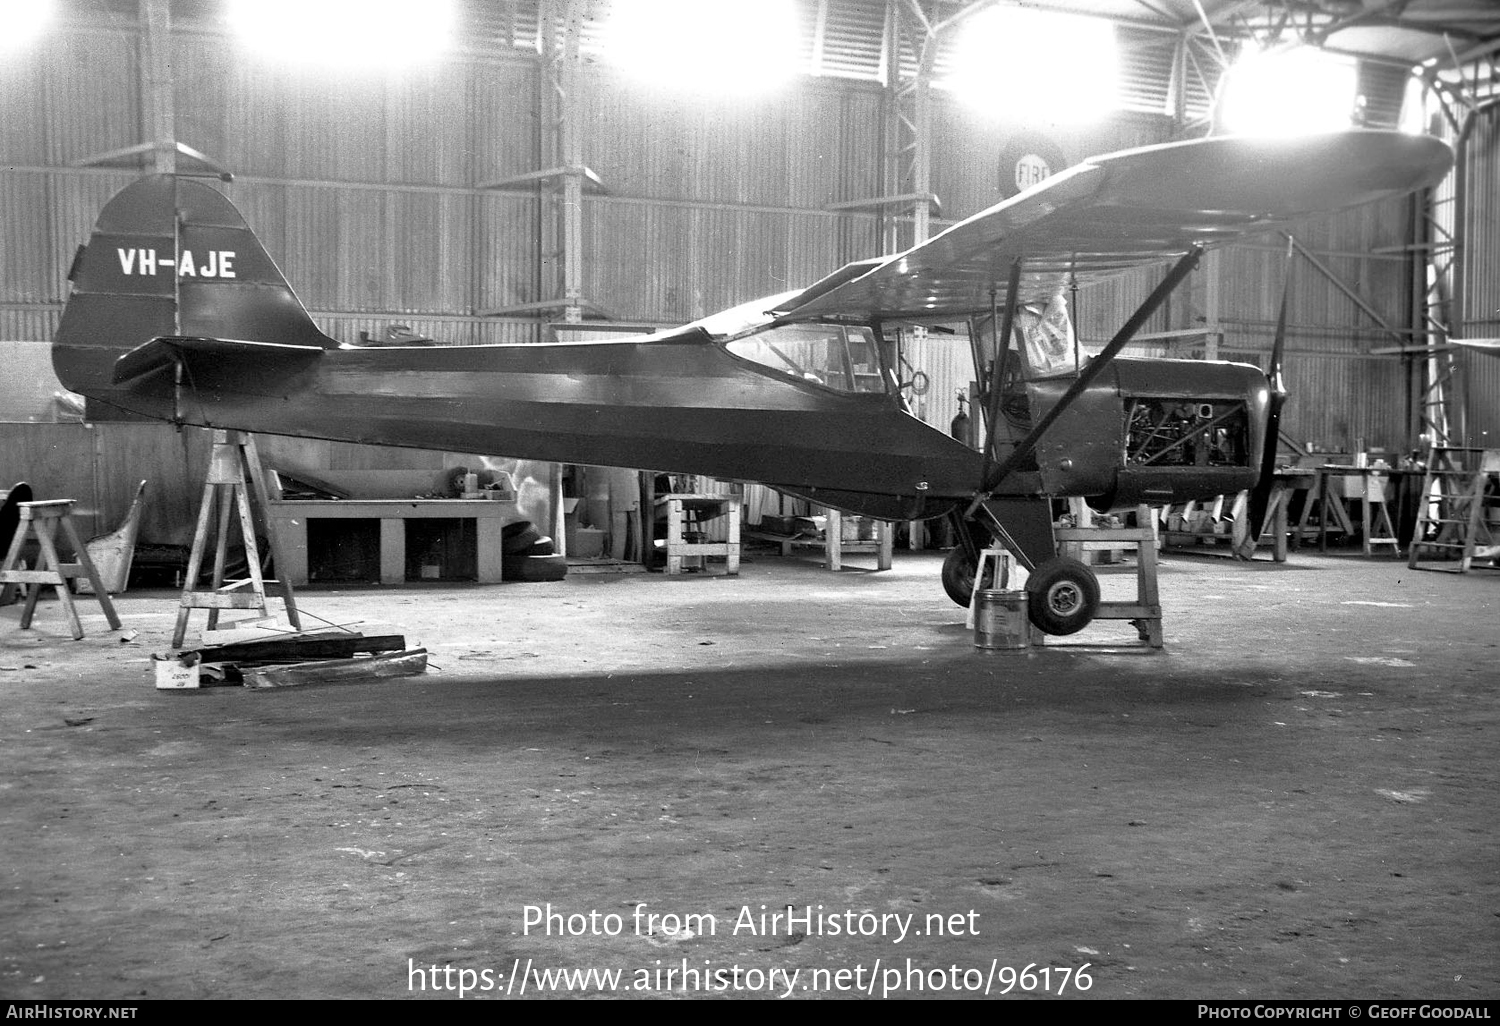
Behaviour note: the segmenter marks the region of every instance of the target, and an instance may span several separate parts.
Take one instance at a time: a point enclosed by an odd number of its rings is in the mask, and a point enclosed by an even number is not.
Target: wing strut
[[[1078,377],[1060,398],[1039,420],[1032,429],[1017,445],[1005,461],[987,472],[980,489],[966,512],[965,517],[972,517],[974,513],[1022,460],[1031,453],[1042,436],[1103,371],[1189,273],[1195,268],[1203,252],[1203,247],[1194,245],[1179,261],[1099,354],[1083,367]]]
[[[1018,258],[1012,263],[1008,282],[1003,324],[994,317],[994,297],[992,292],[992,325],[995,330],[996,352],[987,389],[985,419],[987,430],[984,453],[985,480],[996,465],[995,445],[997,440],[1001,398],[1001,381],[1007,350],[1011,342],[1018,300],[1020,279],[1022,270],[1022,260]],[[976,371],[983,372],[982,364],[976,367]]]

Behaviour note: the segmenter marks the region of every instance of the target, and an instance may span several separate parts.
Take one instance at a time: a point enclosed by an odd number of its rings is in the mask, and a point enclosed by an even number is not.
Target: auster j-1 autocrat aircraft
[[[1086,565],[1057,556],[1050,498],[1085,495],[1098,507],[1184,501],[1253,488],[1271,475],[1280,397],[1278,340],[1270,374],[1244,363],[1115,358],[1209,246],[1278,227],[1296,218],[1408,192],[1440,181],[1453,159],[1439,140],[1370,130],[1293,140],[1223,137],[1143,148],[1090,159],[895,256],[853,263],[808,288],[755,301],[672,330],[631,338],[583,343],[415,347],[342,345],[319,330],[234,205],[207,183],[163,175],[143,177],[112,198],[73,265],[71,292],[55,339],[54,365],[63,384],[97,401],[178,424],[585,464],[648,468],[764,483],[828,506],[889,521],[953,517],[960,542],[944,565],[944,583],[954,600],[966,604],[980,547],[1002,544],[1028,569],[1031,617],[1045,632],[1072,633],[1093,619],[1099,588]],[[911,415],[899,377],[898,326],[968,322],[986,436],[977,450]],[[1144,264],[1173,262],[1162,283],[1102,349],[1080,364],[1063,292]]]

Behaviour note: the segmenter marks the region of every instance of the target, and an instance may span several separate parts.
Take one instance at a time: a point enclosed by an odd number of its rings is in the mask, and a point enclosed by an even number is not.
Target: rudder
[[[339,344],[318,329],[282,274],[237,209],[226,197],[205,183],[170,175],[151,175],[132,183],[109,200],[70,274],[72,288],[53,345],[53,366],[65,387],[122,408],[160,416],[159,403],[171,392],[168,381],[114,382],[114,364],[124,354],[157,338],[186,336],[332,348]]]

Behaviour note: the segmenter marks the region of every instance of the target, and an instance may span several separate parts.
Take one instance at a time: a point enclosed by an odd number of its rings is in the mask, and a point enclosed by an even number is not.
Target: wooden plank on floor
[[[253,689],[269,689],[314,684],[351,683],[401,676],[416,676],[426,672],[428,654],[426,649],[415,649],[389,655],[379,655],[366,658],[318,661],[271,668],[248,669],[243,674],[245,687]]]
[[[316,634],[283,636],[205,647],[197,650],[204,662],[285,662],[298,663],[318,660],[349,659],[359,653],[379,653],[405,650],[405,636],[397,634],[366,636],[358,633],[338,632],[323,632]]]

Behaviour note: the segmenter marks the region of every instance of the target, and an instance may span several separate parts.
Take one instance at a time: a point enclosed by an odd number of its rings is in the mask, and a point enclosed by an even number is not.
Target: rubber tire
[[[530,557],[545,556],[550,556],[555,554],[555,545],[551,538],[546,536],[542,536],[527,549],[525,554]]]
[[[966,608],[970,605],[972,599],[975,565],[962,546],[955,546],[944,559],[941,576],[944,589],[950,599],[959,606]],[[984,583],[986,587],[992,586],[994,569],[990,569],[989,574],[990,579]]]
[[[558,555],[549,555],[505,559],[502,565],[503,579],[507,581],[528,582],[547,582],[563,580],[566,576],[568,567],[565,557]]]
[[[502,527],[502,554],[507,556],[514,555],[524,555],[543,537],[537,529],[529,522],[521,522]]]
[[[1060,636],[1076,633],[1092,621],[1097,613],[1099,604],[1099,588],[1097,578],[1088,566],[1075,559],[1055,558],[1039,565],[1027,578],[1028,614],[1031,623],[1045,633]]]

